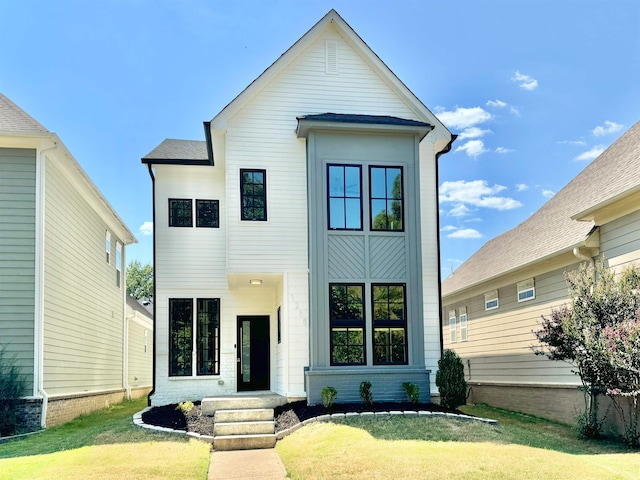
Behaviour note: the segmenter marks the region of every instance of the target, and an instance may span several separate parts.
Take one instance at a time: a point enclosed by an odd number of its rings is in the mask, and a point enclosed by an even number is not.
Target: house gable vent
[[[325,50],[326,74],[338,74],[338,46],[337,41],[333,40],[325,40]]]

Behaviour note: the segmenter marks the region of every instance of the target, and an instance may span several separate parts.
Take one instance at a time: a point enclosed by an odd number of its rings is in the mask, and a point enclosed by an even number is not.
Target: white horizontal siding
[[[601,254],[607,261],[609,265],[614,267],[619,271],[635,262],[637,266],[640,259],[640,210],[601,226],[600,230]]]
[[[116,286],[115,250],[118,239],[111,233],[111,262],[107,264],[105,256],[105,232],[109,229],[73,186],[53,161],[47,159],[45,169],[45,203],[44,304],[44,341],[43,350],[44,372],[44,388],[50,394],[66,394],[122,388],[123,326],[124,313],[122,288]]]
[[[150,323],[146,325],[131,318],[128,323],[128,373],[128,385],[133,388],[148,387],[152,385],[153,337],[153,330]]]

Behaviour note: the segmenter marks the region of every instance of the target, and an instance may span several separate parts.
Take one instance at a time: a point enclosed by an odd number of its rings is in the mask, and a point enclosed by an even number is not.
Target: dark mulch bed
[[[308,406],[306,401],[297,401],[275,408],[275,431],[279,432],[290,428],[307,419],[330,413],[344,413],[369,411],[373,412],[390,411],[422,411],[460,413],[460,411],[447,409],[436,404],[430,403],[413,404],[406,402],[386,402],[374,403],[372,407],[365,409],[363,405],[358,403],[344,404],[335,404],[329,413],[323,405]],[[202,416],[200,402],[194,402],[194,407],[188,414],[184,414],[176,408],[177,404],[155,407],[146,412],[142,416],[143,421],[148,424],[206,435],[213,436],[214,426],[214,420],[212,416]]]

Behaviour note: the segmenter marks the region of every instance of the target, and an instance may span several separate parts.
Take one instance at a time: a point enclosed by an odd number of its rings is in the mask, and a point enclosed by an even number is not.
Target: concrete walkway
[[[275,449],[260,449],[256,450],[220,451],[212,451],[208,475],[208,480],[279,480],[287,479],[286,471],[280,457]]]

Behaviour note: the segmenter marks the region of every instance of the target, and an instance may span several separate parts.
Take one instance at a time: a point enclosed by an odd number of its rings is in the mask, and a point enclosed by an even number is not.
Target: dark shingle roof
[[[0,92],[0,132],[25,133],[49,133],[47,129]]]
[[[148,301],[147,305],[143,304],[141,300],[136,299],[130,295],[126,294],[126,302],[129,307],[138,312],[144,315],[153,318],[153,312],[152,303]]]
[[[152,160],[155,161],[161,160],[173,162],[190,161],[209,161],[206,145],[206,142],[202,141],[188,140],[166,139],[143,158],[143,162]]]
[[[442,282],[442,295],[448,295],[542,259],[567,251],[583,242],[593,227],[593,222],[571,220],[572,216],[612,199],[640,185],[640,121],[633,126],[534,214],[516,227],[489,241]]]

